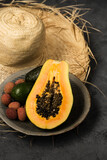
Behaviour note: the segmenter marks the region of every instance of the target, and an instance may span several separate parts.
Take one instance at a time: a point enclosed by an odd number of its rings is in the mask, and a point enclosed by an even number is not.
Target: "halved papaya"
[[[73,96],[71,87],[69,79],[69,71],[68,64],[64,61],[57,61],[49,59],[45,62],[37,79],[29,95],[28,96],[26,103],[26,112],[28,117],[33,124],[40,128],[45,129],[52,129],[58,126],[64,122],[68,117],[70,113],[73,103]]]

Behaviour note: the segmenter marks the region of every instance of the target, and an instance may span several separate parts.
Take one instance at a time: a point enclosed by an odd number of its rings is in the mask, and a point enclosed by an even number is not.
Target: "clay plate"
[[[91,105],[90,104],[90,96],[88,91],[84,84],[76,77],[72,74],[69,74],[69,76],[71,84],[74,97],[74,100],[73,107],[69,116],[67,120],[63,124],[56,128],[51,130],[44,130],[40,129],[34,125],[28,120],[24,122],[21,122],[17,120],[10,120],[6,117],[5,112],[5,111],[7,107],[0,102],[0,118],[9,126],[15,130],[23,133],[27,135],[42,136],[48,136],[61,134],[71,130],[78,126],[85,118],[87,115],[89,111]],[[3,93],[3,89],[5,84],[10,81],[14,81],[20,78],[24,78],[26,73],[30,71],[33,68],[29,68],[18,72],[8,77],[0,86],[0,98]]]

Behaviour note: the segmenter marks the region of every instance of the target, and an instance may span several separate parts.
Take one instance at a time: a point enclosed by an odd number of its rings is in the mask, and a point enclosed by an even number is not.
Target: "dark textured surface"
[[[87,86],[91,95],[92,102],[91,109],[87,117],[81,125],[77,128],[71,131],[64,134],[52,137],[34,137],[28,136],[22,139],[18,137],[23,135],[19,133],[4,133],[0,132],[0,160],[24,160],[22,159],[31,160],[60,160],[58,159],[65,160],[69,160],[73,159],[78,160],[107,160],[107,100],[101,95],[97,89],[91,86]],[[96,68],[92,69],[90,76],[88,80],[93,83],[103,91],[107,96],[107,0],[68,0],[66,4],[74,4],[76,3],[81,4],[85,4],[85,7],[88,7],[92,9],[83,17],[87,20],[91,22],[93,26],[101,30],[101,34],[95,31],[91,31],[90,38],[91,42],[90,45],[93,52],[97,60],[98,64]],[[60,0],[48,0],[49,4],[55,4],[55,3],[59,4]],[[52,142],[54,138],[54,143]]]

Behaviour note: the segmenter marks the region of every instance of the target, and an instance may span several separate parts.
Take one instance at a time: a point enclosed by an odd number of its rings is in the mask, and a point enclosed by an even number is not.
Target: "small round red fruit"
[[[12,119],[10,120],[15,120],[17,117],[17,111],[15,109],[11,108],[7,108],[6,110],[6,114],[7,118]]]
[[[18,79],[15,83],[15,85],[25,82],[25,80],[23,79]]]
[[[26,119],[26,112],[24,107],[20,107],[20,109],[19,107],[17,111],[18,115],[18,119],[21,121],[25,121]]]
[[[12,90],[15,85],[13,82],[8,82],[4,87],[4,92],[7,93],[11,93]]]
[[[12,108],[16,110],[20,107],[20,103],[15,101],[16,102],[12,102],[7,106],[10,108]]]
[[[9,105],[9,104],[11,101],[11,96],[8,94],[6,93],[2,95],[1,98],[1,102],[5,105]]]

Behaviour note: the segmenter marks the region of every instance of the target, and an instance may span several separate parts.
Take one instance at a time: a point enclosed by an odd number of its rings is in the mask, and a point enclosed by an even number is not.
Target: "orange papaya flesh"
[[[26,112],[29,119],[33,124],[40,128],[45,129],[52,129],[58,126],[64,122],[65,122],[69,115],[72,108],[73,102],[73,97],[72,90],[69,79],[69,69],[68,64],[64,61],[57,61],[49,59],[45,62],[37,79],[26,101]],[[45,98],[42,96],[45,95]],[[47,87],[48,85],[48,89],[47,91]],[[52,87],[53,85],[53,89]]]

